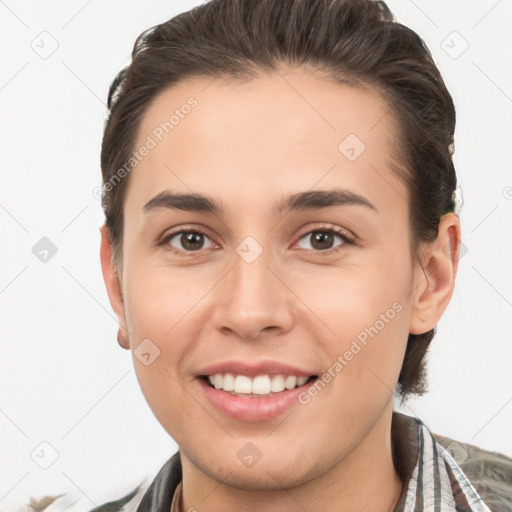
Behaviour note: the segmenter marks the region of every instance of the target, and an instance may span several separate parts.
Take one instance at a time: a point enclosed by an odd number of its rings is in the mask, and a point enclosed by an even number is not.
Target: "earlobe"
[[[109,230],[104,223],[100,229],[101,237],[100,255],[103,277],[111,306],[118,319],[119,325],[117,339],[120,346],[128,350],[130,349],[128,333],[126,325],[126,320],[123,296],[119,277],[113,261],[113,249]]]
[[[438,235],[435,241],[426,246],[421,257],[422,265],[418,264],[414,286],[410,326],[409,330],[411,334],[422,334],[432,329],[436,326],[447,307],[451,298],[455,284],[455,279],[457,271],[461,238],[459,217],[453,213],[448,213],[441,218],[438,228]]]
[[[129,339],[127,333],[123,328],[119,327],[117,335],[117,340],[120,346],[128,350],[130,349]]]

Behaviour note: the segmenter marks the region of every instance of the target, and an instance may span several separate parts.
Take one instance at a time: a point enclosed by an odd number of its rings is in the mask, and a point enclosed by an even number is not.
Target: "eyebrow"
[[[377,208],[366,198],[352,191],[338,187],[330,190],[319,190],[302,192],[291,195],[275,205],[274,213],[279,216],[292,211],[298,212],[302,211],[350,205],[363,206],[376,212]],[[210,213],[221,216],[225,213],[221,203],[208,196],[195,193],[179,194],[164,190],[144,205],[143,210],[146,214],[154,210],[161,209]]]

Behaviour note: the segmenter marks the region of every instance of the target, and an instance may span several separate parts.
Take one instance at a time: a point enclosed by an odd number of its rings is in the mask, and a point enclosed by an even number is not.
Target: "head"
[[[131,64],[119,73],[111,86],[101,155],[106,223],[102,230],[102,265],[111,303],[120,321],[119,344],[137,354],[138,347],[151,347],[152,364],[133,358],[141,387],[155,415],[189,458],[206,472],[226,471],[238,449],[258,438],[258,449],[276,470],[298,464],[298,481],[349,454],[371,433],[397,392],[402,398],[426,391],[425,355],[453,290],[461,232],[453,201],[456,179],[452,158],[455,115],[453,102],[426,46],[416,33],[395,21],[385,3],[368,0],[263,0],[256,2],[213,0],[142,33],[135,43]],[[303,404],[288,417],[246,423],[221,415],[202,394],[197,373],[211,363],[232,359],[285,362],[315,374],[324,385],[302,395]],[[334,450],[325,441],[341,431],[346,434]],[[273,461],[275,449],[286,442],[288,456]],[[200,445],[210,439],[216,447],[206,455]],[[312,417],[323,420],[320,427],[309,422]]]

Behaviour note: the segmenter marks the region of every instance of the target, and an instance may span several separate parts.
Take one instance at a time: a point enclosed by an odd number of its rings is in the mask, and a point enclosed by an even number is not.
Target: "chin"
[[[273,461],[261,462],[251,468],[244,468],[232,462],[227,463],[221,466],[220,471],[210,471],[207,473],[209,477],[237,489],[248,491],[280,491],[284,488],[290,489],[301,485],[315,477],[308,472],[299,474],[297,468],[281,460],[279,467]]]
[[[327,457],[318,456],[316,462],[303,452],[292,454],[287,446],[279,447],[269,447],[261,450],[259,459],[248,460],[244,463],[244,458],[251,453],[256,457],[258,456],[254,447],[250,446],[251,442],[238,439],[230,439],[232,445],[228,447],[219,447],[216,451],[209,448],[206,458],[204,453],[195,453],[190,462],[204,474],[214,480],[241,490],[254,491],[280,491],[284,488],[293,488],[301,485],[315,478],[328,468],[322,468],[322,463]],[[254,444],[258,444],[258,439],[255,439]]]

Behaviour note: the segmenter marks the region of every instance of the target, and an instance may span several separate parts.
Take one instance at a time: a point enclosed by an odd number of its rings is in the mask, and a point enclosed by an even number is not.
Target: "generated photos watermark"
[[[316,397],[325,387],[330,382],[368,345],[368,341],[377,336],[396,315],[402,311],[403,307],[401,303],[397,301],[384,312],[380,314],[378,319],[370,326],[362,330],[352,342],[349,348],[342,354],[338,355],[336,359],[330,367],[306,390],[299,394],[298,399],[301,404],[306,405],[310,403],[312,398]]]
[[[93,196],[97,199],[101,199],[106,192],[110,192],[154,149],[162,142],[167,135],[172,132],[193,109],[198,106],[198,102],[196,98],[190,97],[180,108],[176,108],[171,116],[166,120],[157,125],[146,138],[143,144],[136,149],[127,160],[102,186],[96,187],[93,191]]]

